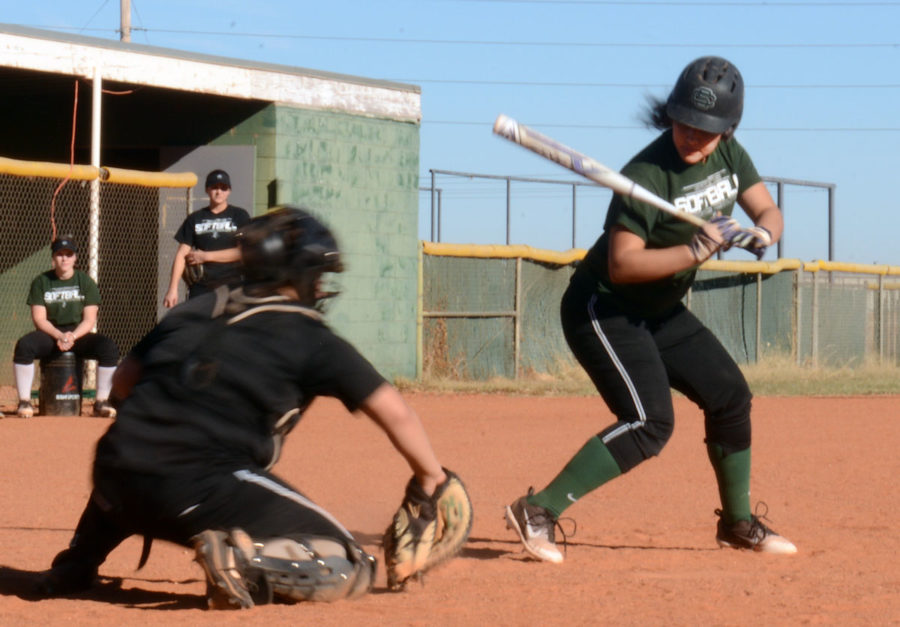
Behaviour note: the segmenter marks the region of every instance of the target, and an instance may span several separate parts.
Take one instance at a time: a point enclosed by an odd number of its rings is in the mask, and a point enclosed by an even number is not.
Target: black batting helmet
[[[671,120],[712,133],[721,134],[734,132],[742,116],[744,87],[743,80],[737,68],[724,58],[708,56],[694,60],[682,72],[666,103],[666,113]]]
[[[315,285],[323,272],[341,272],[343,268],[339,249],[335,239],[329,229],[305,209],[291,206],[282,206],[255,218],[237,232],[236,238],[244,268],[244,284],[246,293],[258,295],[271,292],[282,285],[291,285],[297,290],[301,303],[313,307],[322,296]]]

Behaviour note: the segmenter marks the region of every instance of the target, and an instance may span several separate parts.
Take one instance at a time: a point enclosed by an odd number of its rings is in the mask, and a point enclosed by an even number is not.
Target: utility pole
[[[130,4],[130,0],[120,0],[121,25],[120,36],[120,40],[126,42],[131,42],[131,27]]]

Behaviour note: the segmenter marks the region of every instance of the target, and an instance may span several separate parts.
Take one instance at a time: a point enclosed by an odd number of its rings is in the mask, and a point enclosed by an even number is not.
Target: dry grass
[[[788,357],[769,357],[757,364],[744,366],[743,370],[756,396],[834,396],[859,395],[900,394],[900,368],[897,364],[889,365],[869,363],[853,367],[834,368],[799,366]]]
[[[855,367],[833,368],[799,366],[788,357],[767,357],[760,363],[743,366],[742,370],[756,396],[832,396],[900,394],[900,366],[868,364]],[[479,393],[530,396],[572,396],[595,395],[596,391],[586,374],[578,366],[559,366],[554,374],[528,373],[514,380],[500,377],[477,381],[425,375],[419,380],[400,379],[395,382],[401,390],[434,393]]]

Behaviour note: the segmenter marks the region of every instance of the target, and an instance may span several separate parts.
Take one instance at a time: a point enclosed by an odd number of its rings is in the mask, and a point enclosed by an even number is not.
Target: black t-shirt
[[[279,299],[254,304],[239,314],[228,313],[212,318],[219,294],[214,292],[195,298],[173,309],[130,353],[142,362],[142,376],[120,408],[117,419],[98,443],[96,461],[99,466],[156,474],[180,474],[200,469],[272,466],[278,458],[282,439],[317,395],[336,397],[352,412],[385,381],[357,350],[330,330],[314,311]]]
[[[186,218],[174,236],[178,242],[203,251],[214,251],[235,248],[235,232],[250,221],[250,216],[245,210],[239,207],[228,205],[221,213],[214,213],[207,207],[192,213]],[[199,283],[214,286],[230,281],[239,275],[240,263],[204,263],[204,275]]]
[[[632,159],[622,170],[627,177],[683,210],[708,220],[718,214],[731,215],[736,201],[745,190],[762,180],[746,151],[735,139],[720,142],[714,152],[704,161],[693,165],[687,164],[679,157],[673,141],[671,130],[667,130]],[[699,228],[643,202],[615,194],[610,203],[602,235],[588,252],[579,268],[579,272],[589,272],[596,283],[600,297],[612,299],[623,310],[643,317],[655,317],[664,315],[676,306],[692,284],[696,274],[696,266],[656,281],[631,284],[615,284],[610,280],[608,266],[609,234],[613,226],[620,225],[643,239],[648,249],[658,249],[689,243]]]

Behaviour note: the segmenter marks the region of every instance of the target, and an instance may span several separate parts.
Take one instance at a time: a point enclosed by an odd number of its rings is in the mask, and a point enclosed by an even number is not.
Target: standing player
[[[673,431],[674,415],[670,387],[680,391],[704,410],[707,453],[715,472],[721,503],[716,538],[720,546],[774,553],[795,553],[795,546],[762,523],[750,506],[751,393],[741,371],[714,335],[680,302],[695,278],[697,267],[722,247],[737,245],[760,254],[781,236],[783,219],[747,153],[733,136],[742,115],[744,84],[736,67],[721,57],[703,57],[687,65],[666,101],[652,101],[648,122],[664,132],[625,166],[622,174],[672,203],[711,222],[700,229],[634,199],[615,195],[610,204],[603,233],[575,271],[561,304],[561,318],[566,341],[618,421],[589,439],[545,489],[519,498],[506,508],[507,525],[517,532],[527,552],[538,559],[559,563],[564,560],[553,535],[559,514],[583,496],[660,452]],[[736,201],[755,225],[742,230],[730,216]]]
[[[227,204],[231,189],[230,177],[224,170],[219,169],[209,172],[204,186],[209,199],[209,206],[192,213],[185,219],[174,237],[179,243],[173,262],[168,291],[164,299],[164,306],[171,309],[178,301],[178,284],[182,277],[189,280],[188,299],[210,291],[225,283],[234,287],[240,282],[240,257],[234,238],[236,231],[250,221],[249,215],[244,209]]]
[[[46,596],[88,589],[107,555],[129,535],[139,534],[193,547],[207,575],[209,607],[249,607],[277,599],[327,601],[364,594],[373,585],[375,562],[332,515],[269,471],[279,457],[283,441],[316,396],[332,396],[375,421],[406,460],[423,492],[431,496],[448,478],[433,451],[419,417],[360,354],[325,325],[316,306],[325,295],[320,289],[322,273],[342,271],[339,251],[329,230],[302,209],[284,208],[255,219],[237,235],[245,272],[245,287],[229,292],[226,286],[178,306],[136,346],[116,373],[114,394],[122,400],[118,419],[98,442],[94,467],[94,489],[68,549],[58,555],[38,586]],[[353,480],[347,468],[333,469]]]
[[[77,246],[70,235],[62,235],[51,243],[52,269],[39,275],[33,280],[27,300],[35,330],[21,337],[15,346],[13,360],[14,372],[19,401],[16,415],[22,418],[31,418],[34,412],[31,400],[31,392],[35,371],[34,360],[56,356],[69,350],[79,358],[97,360],[97,390],[93,412],[95,416],[114,418],[117,412],[108,400],[120,352],[111,338],[93,331],[98,319],[100,294],[97,284],[84,272],[75,268],[77,260]]]

